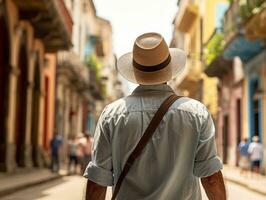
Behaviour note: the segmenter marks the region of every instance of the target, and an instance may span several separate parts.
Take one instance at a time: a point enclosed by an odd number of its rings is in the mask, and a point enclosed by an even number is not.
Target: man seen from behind
[[[186,97],[180,97],[170,106],[139,156],[135,159],[134,163],[127,163],[128,159],[138,144],[158,109],[166,99],[174,95],[174,91],[166,83],[176,77],[180,77],[185,68],[186,58],[186,53],[179,49],[168,47],[163,37],[157,33],[145,33],[137,38],[134,44],[133,51],[124,55],[118,60],[117,67],[121,75],[131,82],[139,84],[132,94],[116,101],[105,107],[99,119],[95,133],[92,154],[92,160],[88,165],[83,176],[88,177],[86,196],[86,200],[104,200],[107,186],[111,186],[115,189],[119,188],[116,198],[122,200],[202,200],[199,179],[201,181],[209,200],[226,200],[225,188],[221,172],[222,166],[221,162],[217,155],[215,143],[215,128],[210,114],[203,104],[193,99]],[[118,183],[125,167],[130,169],[126,172],[120,188]]]

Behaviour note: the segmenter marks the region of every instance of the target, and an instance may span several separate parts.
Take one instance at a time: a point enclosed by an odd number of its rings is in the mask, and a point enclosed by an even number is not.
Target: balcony
[[[81,93],[88,93],[89,91],[89,70],[81,61],[78,55],[77,56],[74,52],[64,51],[60,51],[57,55],[57,76],[62,79],[66,79],[68,83],[69,84],[70,84],[74,87]]]
[[[179,2],[179,9],[178,14],[175,21],[175,26],[179,31],[184,32],[189,32],[193,26],[199,14],[198,7],[198,6],[192,3],[188,0],[184,0]]]
[[[238,2],[234,1],[229,8],[225,14],[224,23],[223,29],[225,37],[224,38],[225,42],[225,46],[223,55],[225,59],[232,59],[236,56],[240,57],[242,61],[246,62],[256,55],[257,54],[263,49],[263,42],[260,40],[251,41],[247,39],[244,35],[245,32],[243,22],[241,17],[240,16],[240,7]]]
[[[248,20],[248,19],[257,14],[260,12],[261,8],[265,7],[265,0],[242,0],[238,3],[240,4],[239,13],[241,17],[243,20],[244,21]]]
[[[221,31],[221,29],[215,29],[213,33],[210,38],[204,46],[205,46],[205,53],[204,58],[205,66],[204,72],[210,77],[221,77],[231,69],[232,69],[232,61],[228,60],[225,60],[222,55],[224,46],[224,35]]]
[[[216,77],[220,78],[222,77],[231,70],[232,70],[233,64],[232,65],[233,61],[231,60],[226,60],[222,57],[224,56],[218,56],[208,65],[207,66],[204,71],[209,77]]]
[[[187,91],[190,97],[196,98],[198,99],[199,88],[199,84],[198,84],[201,79],[201,64],[199,59],[194,56],[196,55],[190,54],[188,58],[185,70],[182,74],[175,79],[173,81],[173,88],[174,86],[177,90],[186,91]]]
[[[245,12],[243,11],[242,11],[243,13],[242,17],[245,19],[247,16],[247,22],[246,20],[245,26],[246,34],[245,34],[248,39],[253,40],[259,40],[257,39],[265,40],[266,38],[266,2],[263,3],[265,4],[258,4],[253,7],[250,8],[251,11],[246,13],[246,15],[244,15]],[[244,6],[242,6],[242,10],[244,10],[246,10]]]
[[[223,24],[223,30],[225,37],[224,39],[226,44],[231,42],[237,35],[240,35],[244,33],[244,30],[242,25],[242,21],[240,15],[238,14],[239,12],[239,6],[238,2],[234,1],[233,2],[228,9],[225,14]]]
[[[31,23],[34,28],[35,33],[36,37],[41,39],[44,44],[46,52],[55,52],[59,50],[64,50],[68,49],[71,45],[71,39],[73,22],[71,17],[67,9],[63,0],[14,0],[15,4],[18,6],[19,12],[21,19],[27,20]]]
[[[57,60],[58,72],[64,72],[69,71],[74,74],[80,78],[84,79],[84,80],[88,81],[88,73],[84,73],[84,70],[88,68],[82,63],[82,62],[77,54],[73,52],[69,51],[60,51],[57,55]]]
[[[103,100],[103,86],[97,77],[96,72],[95,70],[91,69],[89,65],[86,65],[81,62],[79,57],[73,52],[66,51],[62,51],[58,53],[57,60],[57,75],[59,78],[64,80],[67,79],[68,84],[71,84],[73,88],[74,87],[82,94],[89,99],[90,96],[94,97],[95,100]]]

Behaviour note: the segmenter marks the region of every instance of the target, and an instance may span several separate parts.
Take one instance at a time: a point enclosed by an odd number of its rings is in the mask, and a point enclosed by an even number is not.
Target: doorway
[[[49,97],[50,99],[49,92],[50,88],[49,84],[49,80],[48,76],[45,76],[44,83],[45,98],[44,101],[44,128],[43,133],[44,131],[43,138],[43,146],[45,150],[48,150],[49,146],[49,139],[52,139],[48,137],[50,134],[48,131],[49,130],[48,128],[49,118],[48,120],[49,114]]]
[[[256,98],[254,99],[253,100],[253,114],[254,132],[252,134],[255,136],[259,136],[260,129],[259,126],[260,126],[259,122],[260,124],[259,119],[259,100],[260,99]],[[258,90],[259,87],[258,82],[259,81],[255,81],[254,84],[254,91]]]
[[[224,115],[223,120],[223,163],[226,164],[227,164],[228,158],[228,127],[229,129],[228,125],[229,125],[228,115]]]
[[[238,146],[242,139],[245,139],[241,137],[242,135],[242,130],[241,128],[242,124],[242,120],[241,115],[242,117],[241,106],[241,100],[239,97],[236,101],[236,121],[237,125],[236,129],[237,133],[236,144],[236,166],[238,166],[239,160]]]
[[[37,167],[39,165],[38,162],[38,143],[39,123],[39,118],[40,92],[40,71],[39,58],[39,54],[36,53],[37,56],[36,56],[34,68],[33,90],[32,93],[32,113],[31,134],[31,138],[32,152],[32,156],[33,166]]]
[[[26,44],[26,39],[25,34],[24,32],[24,37],[21,39],[22,43],[21,43],[19,51],[18,64],[18,68],[20,72],[17,83],[17,89],[16,110],[16,125],[15,129],[16,149],[16,160],[17,166],[22,167],[26,166],[25,165],[25,156],[24,158],[25,152],[25,148],[26,126],[26,114],[27,108],[26,110],[27,104],[27,88],[28,80],[27,82],[28,75],[27,77],[28,71],[28,60]]]
[[[6,19],[4,15],[4,10],[2,6],[0,4],[0,98],[0,150],[0,171],[5,171],[6,165],[6,144],[7,140],[6,136],[7,132],[6,127],[6,121],[8,105],[8,92],[9,84],[8,86],[9,78],[9,50],[10,52],[9,43],[9,34],[7,26]]]
[[[251,140],[253,136],[261,136],[261,102],[260,98],[256,93],[260,88],[259,81],[259,77],[255,78],[250,81],[250,107],[249,112],[250,112],[249,116],[250,120],[250,138]]]

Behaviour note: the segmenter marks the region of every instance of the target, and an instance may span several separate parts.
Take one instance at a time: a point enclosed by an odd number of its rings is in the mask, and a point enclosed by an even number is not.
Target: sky
[[[112,25],[113,31],[113,47],[116,54],[118,58],[122,55],[126,53],[131,51],[136,37],[143,33],[148,32],[157,32],[161,34],[165,39],[168,44],[169,44],[171,40],[173,27],[172,23],[177,11],[177,0],[93,0],[97,11],[97,15],[102,17],[110,21]],[[127,81],[123,80],[123,82],[129,90],[129,92],[134,89],[135,85],[131,84],[127,84]]]

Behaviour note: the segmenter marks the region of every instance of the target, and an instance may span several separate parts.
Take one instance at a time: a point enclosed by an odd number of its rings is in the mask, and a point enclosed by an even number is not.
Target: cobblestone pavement
[[[85,186],[86,180],[79,176],[67,176],[60,179],[55,180],[44,184],[34,186],[21,191],[16,192],[12,194],[1,198],[1,200],[62,200],[83,200],[84,198]],[[233,183],[227,182],[227,189],[229,198],[227,199],[232,200],[240,199],[243,200],[266,200],[266,197],[251,191],[243,187]],[[109,188],[108,193],[106,200],[110,200],[110,190]],[[207,200],[207,198],[203,196],[203,200]]]

